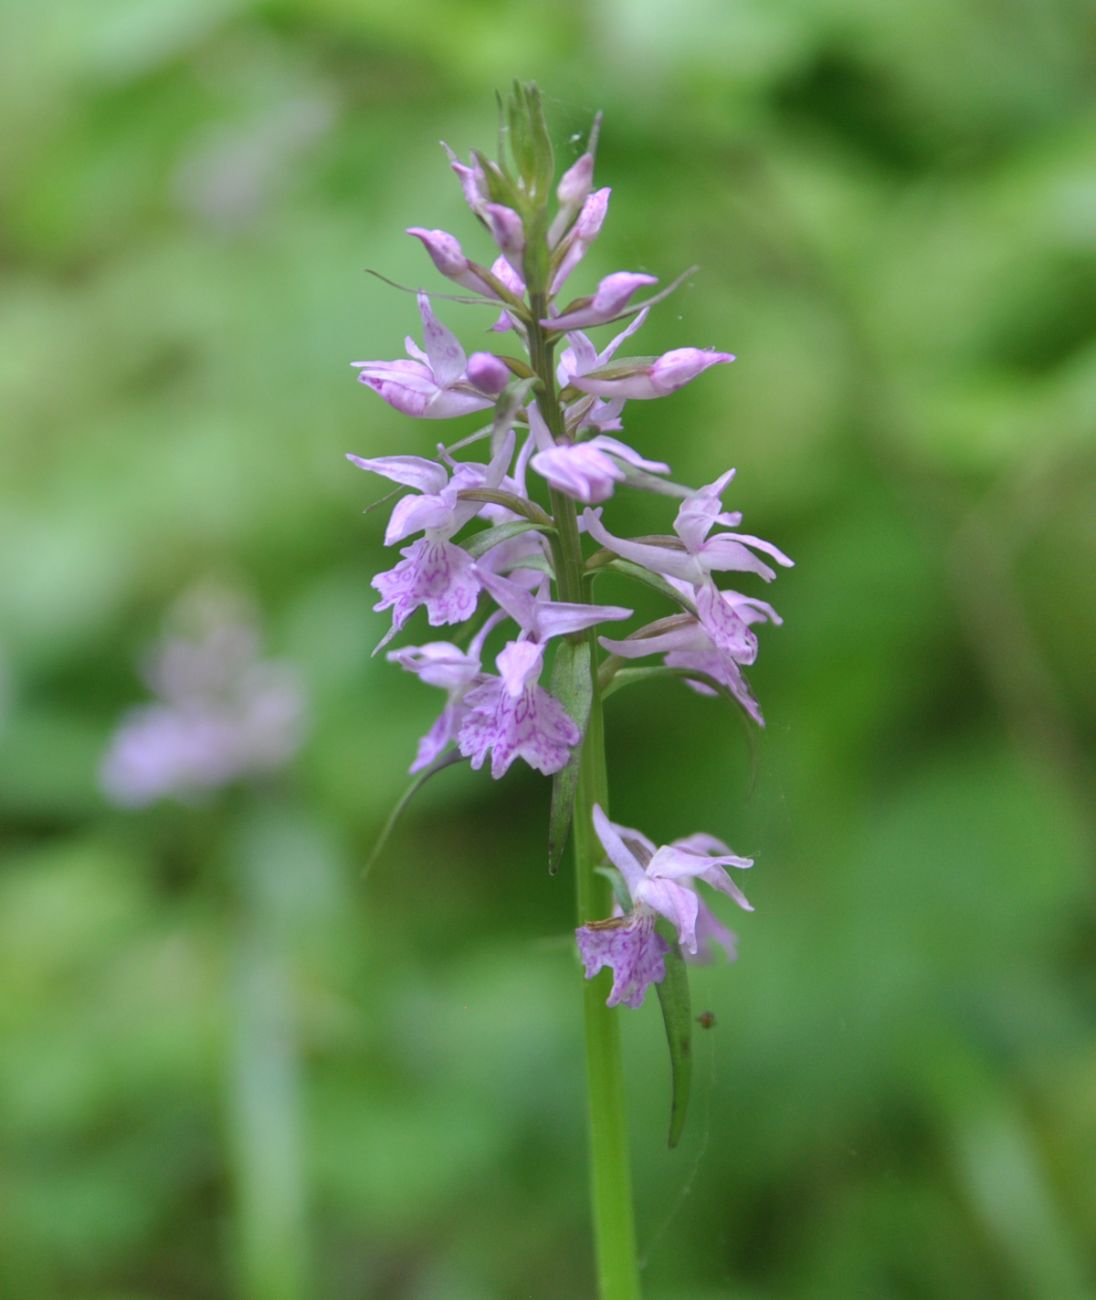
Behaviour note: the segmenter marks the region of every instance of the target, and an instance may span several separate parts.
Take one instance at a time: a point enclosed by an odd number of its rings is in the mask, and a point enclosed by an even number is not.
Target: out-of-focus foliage
[[[666,402],[629,408],[631,440],[695,483],[738,465],[732,504],[799,561],[773,594],[787,626],[767,631],[754,681],[770,724],[753,745],[721,710],[670,685],[638,687],[609,707],[614,814],[662,841],[702,827],[756,857],[738,967],[701,971],[693,996],[718,1022],[699,1036],[694,1115],[682,1149],[666,1152],[667,1074],[655,1005],[625,1017],[639,1218],[652,1300],[964,1296],[1062,1298],[1096,1294],[1096,1083],[1092,739],[1096,714],[1096,114],[1092,8],[1080,0],[1001,0],[983,5],[600,0],[556,5],[195,0],[18,1],[0,9],[0,310],[3,473],[0,477],[0,971],[0,1293],[12,1300],[573,1298],[590,1294],[579,1027],[569,876],[544,873],[547,783],[516,770],[500,786],[455,768],[429,785],[367,882],[358,873],[439,699],[369,653],[383,630],[367,581],[382,559],[377,516],[359,517],[374,489],[341,455],[431,450],[437,431],[402,418],[353,383],[349,360],[398,356],[415,302],[361,272],[442,287],[405,225],[443,226],[480,245],[436,142],[491,147],[494,91],[519,74],[543,85],[566,160],[597,108],[606,110],[598,177],[614,189],[612,216],[586,271],[703,269],[645,327],[645,351],[689,344],[733,349],[741,359]],[[118,714],[142,693],[133,667],[178,592],[211,574],[257,593],[275,653],[294,659],[312,689],[314,733],[291,781],[262,800],[116,814],[96,791],[96,766]],[[668,521],[657,501],[623,501],[616,531],[656,531]],[[453,307],[445,320],[475,343],[478,314]]]

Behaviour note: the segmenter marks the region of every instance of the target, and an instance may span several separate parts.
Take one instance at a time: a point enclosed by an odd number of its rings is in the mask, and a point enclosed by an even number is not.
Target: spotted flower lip
[[[455,335],[439,322],[432,312],[427,294],[420,292],[418,300],[424,330],[425,352],[409,338],[404,342],[411,360],[353,362],[359,381],[372,389],[387,403],[403,413],[419,418],[450,418],[485,409],[493,404],[493,399],[473,387],[466,378],[466,356]]]
[[[564,768],[581,737],[580,730],[557,699],[537,683],[543,664],[544,645],[523,640],[508,643],[495,659],[500,675],[486,677],[464,696],[466,711],[457,739],[462,754],[470,758],[473,769],[479,769],[490,752],[492,777],[499,779],[518,757],[548,776]]]
[[[665,954],[670,951],[670,945],[655,929],[654,913],[636,911],[628,915],[590,923],[576,929],[575,933],[586,979],[593,979],[605,965],[613,969],[613,984],[605,1004],[611,1007],[622,1004],[636,1009],[643,1004],[648,986],[662,982],[665,977]]]

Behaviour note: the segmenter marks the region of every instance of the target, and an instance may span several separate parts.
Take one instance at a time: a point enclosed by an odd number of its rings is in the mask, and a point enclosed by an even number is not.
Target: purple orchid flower
[[[731,470],[681,503],[674,526],[677,538],[665,538],[653,543],[618,538],[608,533],[600,521],[601,510],[584,511],[583,520],[587,532],[609,550],[650,570],[686,582],[697,588],[709,583],[712,571],[753,571],[768,582],[775,578],[775,571],[752,552],[761,551],[783,566],[792,567],[794,563],[773,544],[751,535],[727,532],[707,537],[715,523],[734,526],[741,522],[740,512],[724,513],[721,508],[721,493],[735,474]]]
[[[466,373],[469,381],[476,389],[495,399],[505,389],[512,375],[505,363],[496,354],[485,352],[475,352],[468,360]]]
[[[410,360],[352,362],[359,371],[359,381],[371,388],[387,403],[403,413],[419,418],[449,418],[485,409],[493,404],[493,398],[479,391],[467,380],[465,354],[455,335],[438,321],[431,310],[428,296],[420,291],[418,301],[424,331],[425,353],[409,337],[404,341]]]
[[[442,147],[449,159],[451,168],[458,178],[466,202],[473,213],[482,220],[486,221],[486,206],[491,201],[486,179],[482,166],[474,157],[471,165],[463,164],[449,145],[442,141]]]
[[[509,642],[496,659],[499,675],[488,677],[463,697],[467,710],[459,734],[460,751],[471,758],[474,769],[481,766],[489,750],[492,756],[491,772],[497,780],[518,756],[531,766],[547,774],[560,770],[567,763],[571,749],[582,738],[578,728],[555,697],[538,685],[547,640],[580,631],[601,622],[629,618],[633,611],[618,607],[551,601],[511,580],[477,566],[476,575],[500,608],[518,624],[522,638]]]
[[[490,751],[492,777],[499,780],[517,757],[523,758],[532,768],[549,775],[566,766],[571,750],[582,738],[578,727],[555,697],[537,684],[543,665],[544,646],[527,639],[508,643],[495,659],[500,675],[488,677],[464,695],[465,714],[457,740],[462,754],[470,758],[473,769],[479,769]]]
[[[594,373],[575,378],[572,382],[581,391],[602,397],[646,400],[665,397],[681,388],[713,365],[732,362],[737,358],[732,354],[694,348],[682,348],[668,352],[650,362],[619,363],[610,374]]]
[[[474,612],[480,587],[472,557],[449,539],[483,509],[482,503],[460,500],[461,491],[499,486],[513,456],[515,438],[512,430],[506,434],[490,464],[467,463],[456,466],[451,475],[444,465],[415,456],[396,456],[367,459],[348,454],[348,459],[360,468],[420,491],[402,498],[393,509],[385,535],[385,545],[393,545],[422,530],[424,537],[400,553],[406,557],[391,570],[378,574],[371,583],[383,597],[373,608],[377,611],[393,608],[393,623],[389,636],[400,629],[415,610],[425,604],[432,627],[464,621]]]
[[[465,652],[450,642],[439,641],[390,651],[386,657],[428,684],[442,688],[447,692],[447,701],[442,713],[419,743],[415,759],[409,770],[413,775],[433,763],[457,737],[467,710],[464,701],[465,694],[481,672],[482,647],[488,635],[504,616],[499,610],[488,618]]]
[[[129,808],[144,806],[163,798],[193,799],[239,779],[271,772],[287,764],[301,744],[305,728],[305,698],[295,675],[287,664],[260,659],[257,632],[241,605],[218,591],[200,590],[181,601],[177,610],[186,630],[164,641],[153,654],[145,675],[158,700],[130,711],[122,720],[103,759],[100,775],[104,791],[115,804]]]
[[[625,659],[636,659],[662,653],[666,666],[703,673],[726,687],[758,725],[764,726],[763,715],[741,671],[741,666],[753,664],[757,654],[757,638],[750,625],[765,620],[780,626],[782,620],[769,603],[730,590],[720,591],[712,584],[706,584],[699,592],[700,617],[682,613],[650,623],[622,641],[599,637],[603,648]],[[716,694],[706,682],[686,678],[686,684],[702,695]],[[675,581],[674,586],[688,587]]]
[[[732,959],[735,954],[734,935],[716,919],[694,888],[698,880],[731,897],[746,910],[754,910],[724,868],[749,868],[753,861],[734,854],[725,844],[714,837],[698,833],[658,848],[641,832],[612,823],[597,804],[593,811],[594,828],[611,862],[619,869],[634,905],[631,914],[590,923],[575,930],[587,978],[591,978],[605,965],[612,967],[615,979],[607,1004],[642,1005],[647,986],[664,978],[664,954],[670,949],[654,929],[656,914],[666,917],[676,929],[678,941],[686,956],[709,959],[713,943],[724,947]]]

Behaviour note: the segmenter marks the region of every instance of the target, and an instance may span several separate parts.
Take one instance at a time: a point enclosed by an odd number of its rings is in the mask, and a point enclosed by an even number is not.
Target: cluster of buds
[[[699,693],[725,695],[760,725],[763,718],[743,673],[757,655],[756,624],[781,621],[766,601],[717,586],[716,575],[743,571],[769,582],[789,560],[776,546],[738,530],[742,516],[722,507],[733,469],[698,491],[673,482],[669,464],[643,456],[621,439],[627,402],[666,397],[710,368],[734,361],[729,353],[688,347],[645,358],[619,355],[663,296],[651,275],[621,270],[602,278],[593,292],[573,297],[569,286],[606,219],[610,190],[593,186],[597,122],[585,151],[555,185],[552,152],[535,88],[515,87],[497,163],[476,152],[466,164],[447,151],[468,205],[494,246],[489,266],[469,259],[456,237],[442,230],[411,227],[438,271],[465,293],[418,294],[424,345],[406,340],[407,360],[355,362],[359,380],[397,410],[420,419],[440,419],[490,411],[490,423],[429,459],[414,455],[348,458],[358,467],[411,490],[396,501],[384,543],[402,546],[400,562],[372,580],[381,597],[374,609],[391,612],[390,640],[421,607],[431,627],[462,626],[459,635],[389,651],[388,658],[446,693],[445,708],[418,748],[411,772],[426,773],[460,755],[500,778],[517,758],[557,781],[556,795],[567,798],[594,695],[627,683],[630,660],[649,659]],[[661,980],[668,943],[655,922],[666,917],[683,952],[703,958],[716,943],[734,957],[734,937],[712,914],[695,889],[700,880],[749,907],[725,869],[751,865],[713,837],[697,834],[658,849],[640,833],[612,824],[598,806],[594,826],[618,877],[618,914],[582,926],[576,934],[588,977],[607,964],[615,974],[609,1002],[639,1006],[649,985]],[[600,508],[622,486],[678,500],[672,535],[628,539],[608,531]],[[591,586],[606,571],[652,585],[671,602],[672,614],[622,636],[589,631],[632,618],[631,609],[594,602]],[[468,354],[436,315],[431,298],[488,306],[500,347]],[[484,460],[454,460],[453,453],[483,443]],[[600,349],[587,331],[620,326]],[[549,687],[540,685],[554,656]]]
[[[288,763],[303,741],[306,712],[303,692],[290,665],[261,658],[255,616],[242,597],[224,590],[204,586],[185,595],[171,613],[172,629],[146,659],[143,676],[157,700],[130,710],[123,718],[104,757],[100,775],[105,794],[121,807],[136,808],[167,798],[194,801],[235,782],[272,773]]]

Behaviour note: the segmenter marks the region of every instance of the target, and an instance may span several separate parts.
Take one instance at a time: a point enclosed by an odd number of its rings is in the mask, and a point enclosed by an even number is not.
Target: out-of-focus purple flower
[[[409,337],[404,342],[411,360],[353,362],[359,373],[359,381],[371,388],[387,403],[403,413],[420,418],[451,418],[484,409],[493,404],[493,399],[474,388],[467,380],[465,354],[455,335],[440,323],[431,310],[428,296],[420,291],[418,302],[424,330],[425,353]]]
[[[581,502],[592,504],[606,500],[613,492],[615,483],[626,480],[627,474],[621,463],[647,472],[669,473],[669,465],[645,459],[624,443],[603,434],[580,443],[561,443],[540,451],[532,457],[531,465],[552,487]]]
[[[613,983],[606,1005],[615,1006],[621,1003],[633,1008],[641,1007],[649,985],[660,983],[665,977],[664,957],[671,947],[655,930],[654,912],[636,910],[627,915],[589,923],[575,930],[586,979],[592,979],[605,965],[613,969]]]
[[[295,675],[287,664],[259,660],[256,631],[240,604],[206,590],[179,603],[185,633],[165,639],[153,655],[145,673],[160,700],[131,710],[123,719],[103,759],[100,774],[103,790],[112,801],[124,807],[140,807],[166,797],[190,799],[241,779],[278,770],[292,758],[304,737],[305,698]]]
[[[593,296],[578,301],[572,310],[558,316],[542,320],[541,325],[560,332],[585,329],[606,323],[618,317],[639,288],[657,283],[657,278],[643,273],[617,272],[603,278]],[[687,381],[683,379],[676,387]],[[588,388],[583,391],[596,391]]]
[[[737,960],[737,935],[714,914],[704,899],[698,896],[698,914],[695,932],[698,946],[697,953],[686,958],[697,964],[706,964],[714,960],[715,950],[718,946],[723,949],[728,961],[733,962]]]
[[[713,365],[734,362],[735,355],[696,348],[683,348],[670,351],[652,361],[629,364],[625,362],[618,363],[611,372],[600,374],[596,372],[574,378],[572,382],[580,391],[602,397],[646,400],[664,397],[678,390]]]
[[[544,645],[528,641],[510,642],[495,659],[500,675],[488,677],[464,695],[465,712],[458,739],[461,753],[470,758],[473,769],[479,769],[490,751],[492,777],[499,780],[516,758],[521,757],[534,769],[549,775],[566,766],[571,750],[582,737],[578,727],[555,697],[537,684],[543,664]]]

